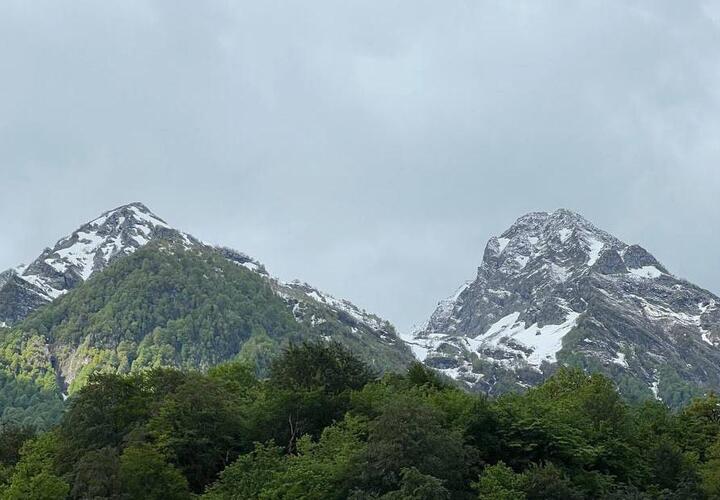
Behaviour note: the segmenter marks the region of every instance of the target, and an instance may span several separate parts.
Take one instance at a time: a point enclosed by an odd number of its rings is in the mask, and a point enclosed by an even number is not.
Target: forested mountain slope
[[[203,370],[225,361],[238,358],[254,365],[260,377],[265,373],[269,358],[289,343],[320,339],[337,341],[352,349],[377,372],[405,369],[414,357],[389,323],[356,307],[348,301],[339,300],[299,282],[285,283],[269,276],[262,265],[237,251],[209,246],[158,221],[153,238],[125,246],[122,252],[115,246],[105,262],[106,242],[92,250],[94,267],[69,288],[55,288],[57,296],[39,304],[27,318],[0,332],[0,411],[4,418],[44,426],[55,421],[62,407],[62,399],[84,385],[92,372],[127,373],[163,366]],[[108,225],[114,219],[112,237],[126,243],[130,235],[137,239],[142,231],[126,224],[140,209],[134,204],[109,213],[83,227],[108,233]],[[76,249],[66,253],[74,259],[65,271],[74,274],[81,264],[91,262]],[[44,260],[55,259],[57,252],[45,251]],[[67,241],[83,241],[74,235]]]

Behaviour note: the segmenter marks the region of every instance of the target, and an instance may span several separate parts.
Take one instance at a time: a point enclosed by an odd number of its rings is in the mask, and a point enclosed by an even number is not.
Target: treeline
[[[4,499],[192,499],[451,499],[621,498],[652,499],[720,498],[720,401],[712,395],[697,400],[675,413],[656,401],[633,406],[623,401],[611,381],[601,376],[563,368],[541,387],[493,400],[467,393],[447,383],[418,363],[403,375],[386,375],[379,379],[365,364],[337,343],[317,343],[291,347],[271,363],[269,377],[260,381],[248,364],[234,363],[214,367],[205,374],[161,368],[130,375],[97,374],[71,399],[59,425],[40,435],[25,427],[6,426],[0,434],[0,497]]]

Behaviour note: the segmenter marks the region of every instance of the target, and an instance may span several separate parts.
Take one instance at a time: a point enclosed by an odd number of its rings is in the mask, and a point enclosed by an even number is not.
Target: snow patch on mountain
[[[587,242],[588,247],[588,260],[587,265],[590,266],[594,265],[597,261],[605,245],[601,240],[594,238],[589,238]]]
[[[511,313],[492,325],[484,334],[474,338],[470,344],[475,352],[481,352],[485,349],[493,347],[514,355],[510,358],[504,358],[500,361],[511,366],[516,366],[515,360],[524,360],[529,366],[538,367],[544,362],[554,363],[556,359],[556,354],[562,347],[562,340],[565,335],[576,326],[576,322],[580,314],[570,309],[563,323],[540,326],[536,323],[526,327],[525,321],[518,321],[520,313]]]
[[[628,368],[629,366],[626,359],[626,355],[625,354],[621,352],[617,352],[615,357],[611,359],[612,362],[624,368]]]
[[[656,267],[651,265],[649,266],[644,266],[640,268],[634,269],[629,269],[630,274],[642,278],[646,278],[651,279],[660,277],[663,273]]]
[[[499,238],[497,239],[498,245],[498,253],[502,253],[507,246],[511,239],[507,238]]]
[[[291,297],[286,292],[290,290],[297,292],[301,292],[305,297],[347,316],[357,323],[364,325],[374,331],[384,331],[388,329],[387,322],[376,316],[361,309],[351,302],[344,299],[339,299],[312,286],[299,280],[294,280],[290,282],[277,282],[279,286],[279,292],[287,297]]]

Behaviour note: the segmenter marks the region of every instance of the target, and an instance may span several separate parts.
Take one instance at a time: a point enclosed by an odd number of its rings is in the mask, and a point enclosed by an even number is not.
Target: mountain
[[[595,226],[576,213],[562,209],[551,213],[530,213],[520,218],[506,231],[488,242],[476,278],[466,283],[451,297],[441,302],[426,324],[413,334],[410,343],[420,360],[473,389],[493,394],[516,390],[540,383],[560,365],[571,365],[605,373],[617,382],[622,392],[634,399],[657,398],[676,406],[704,389],[720,389],[720,299],[708,291],[676,277],[641,246],[627,244]]]
[[[104,213],[99,217],[83,225],[71,234],[61,239],[51,248],[46,248],[29,266],[22,265],[4,272],[0,277],[0,322],[11,325],[25,318],[30,312],[62,295],[86,280],[95,273],[102,270],[115,260],[130,254],[150,241],[158,238],[182,242],[188,246],[201,244],[198,240],[172,228],[163,220],[155,215],[142,203],[132,203]]]
[[[254,363],[262,376],[270,358],[291,342],[316,341],[336,341],[350,348],[377,371],[404,369],[414,358],[390,323],[351,304],[298,281],[286,283],[269,275],[262,264],[242,253],[223,247],[214,247],[173,228],[140,203],[134,203],[106,212],[45,251],[30,265],[1,274],[0,310],[11,312],[2,319],[9,327],[0,329],[0,412],[26,420],[39,399],[44,403],[80,389],[94,372],[128,373],[159,365],[203,370],[222,362],[238,358]]]
[[[29,266],[21,265],[0,274],[0,323],[9,326],[25,318],[40,306],[49,303],[88,279],[95,273],[101,271],[117,259],[129,255],[154,240],[178,243],[185,248],[212,250],[229,260],[267,277],[278,294],[293,302],[300,298],[304,304],[316,302],[335,311],[352,323],[357,323],[374,331],[382,331],[392,327],[388,322],[362,310],[347,300],[335,298],[305,283],[294,281],[286,283],[269,275],[263,265],[245,254],[229,248],[209,245],[190,235],[173,228],[141,203],[135,202],[106,212],[60,240],[51,248],[47,248]],[[300,317],[300,308],[295,308],[295,313]]]

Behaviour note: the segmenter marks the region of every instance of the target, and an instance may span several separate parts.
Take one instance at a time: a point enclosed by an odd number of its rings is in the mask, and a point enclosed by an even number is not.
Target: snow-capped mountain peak
[[[185,248],[212,252],[261,276],[277,294],[286,301],[297,321],[316,327],[333,317],[348,327],[350,335],[365,342],[371,337],[383,344],[399,346],[399,351],[409,358],[409,352],[388,322],[359,308],[349,301],[336,298],[307,284],[296,281],[287,283],[271,276],[261,263],[245,254],[230,248],[204,243],[190,235],[175,229],[141,203],[136,202],[113,209],[86,223],[45,251],[28,266],[19,266],[0,274],[0,325],[12,325],[21,321],[36,309],[54,300],[102,270],[115,260],[128,255],[155,240],[173,243]]]
[[[637,277],[656,278],[668,273],[667,269],[640,246],[627,244],[595,226],[580,215],[564,208],[551,213],[535,212],[522,217],[500,236],[491,238],[487,245],[480,269],[480,275],[499,272],[509,277],[523,275],[533,272],[543,274],[552,282],[563,282],[575,276],[590,272],[597,272],[605,274],[626,273]]]
[[[199,242],[188,235],[172,228],[162,219],[154,214],[142,203],[136,202],[107,211],[82,226],[69,235],[60,239],[52,248],[48,248],[28,266],[15,268],[20,277],[42,293],[48,299],[53,299],[61,295],[81,281],[87,280],[94,272],[101,270],[116,258],[129,254],[158,237],[181,240],[191,245]]]
[[[720,386],[720,309],[715,309],[720,300],[712,294],[674,276],[646,250],[638,245],[629,245],[599,228],[572,211],[561,209],[554,212],[534,212],[521,217],[505,232],[489,240],[475,280],[463,286],[454,296],[441,302],[423,329],[415,334],[410,343],[427,364],[482,390],[495,391],[500,387],[521,386],[538,382],[558,364],[568,359],[582,359],[631,374],[651,389],[657,381],[653,370],[660,368],[659,360],[676,359],[680,378],[697,380],[703,385]]]

